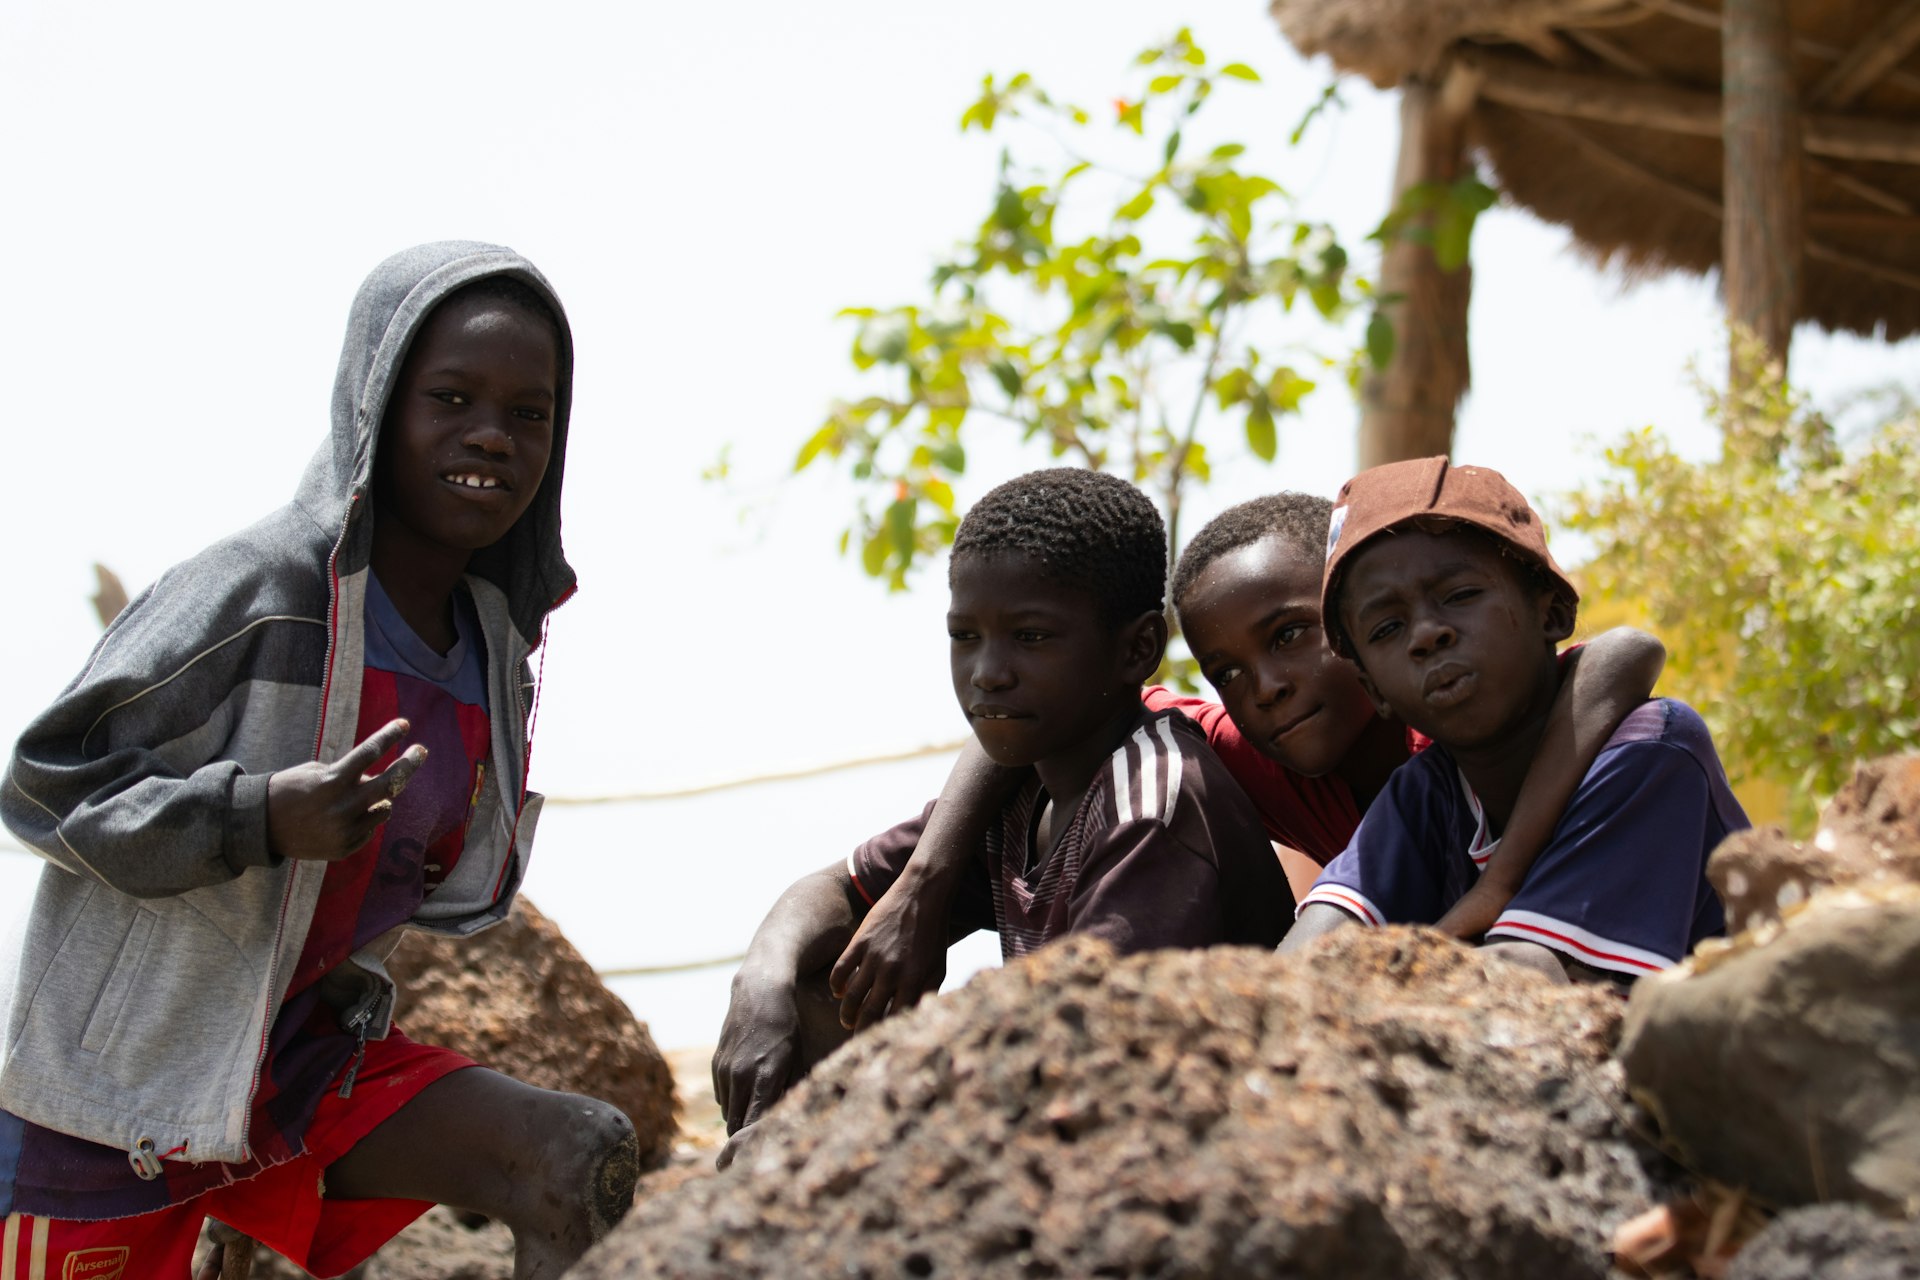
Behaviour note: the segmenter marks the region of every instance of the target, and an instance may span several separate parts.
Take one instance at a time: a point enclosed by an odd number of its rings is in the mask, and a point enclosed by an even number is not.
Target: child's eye
[[[960,643],[970,641],[976,638],[976,634],[969,631],[954,629],[949,629],[949,640],[954,643]]]
[[[1206,677],[1216,690],[1222,690],[1241,674],[1242,669],[1236,666],[1229,666],[1210,673],[1206,673]]]
[[[517,417],[530,421],[545,421],[547,417],[546,413],[538,409],[524,407],[514,411]]]
[[[1036,643],[1047,639],[1049,634],[1043,631],[1031,629],[1023,629],[1015,632],[1015,639],[1022,643]]]
[[[1309,629],[1305,623],[1292,623],[1281,627],[1275,631],[1272,641],[1272,647],[1277,649],[1291,644]]]
[[[468,403],[467,397],[460,393],[446,390],[441,390],[428,393],[434,398],[448,405],[461,406]]]
[[[1379,624],[1368,633],[1368,643],[1377,643],[1391,636],[1398,628],[1399,624],[1397,620],[1388,620]]]
[[[1446,597],[1446,602],[1450,604],[1462,603],[1475,597],[1481,593],[1481,589],[1477,587],[1463,587],[1455,590]]]

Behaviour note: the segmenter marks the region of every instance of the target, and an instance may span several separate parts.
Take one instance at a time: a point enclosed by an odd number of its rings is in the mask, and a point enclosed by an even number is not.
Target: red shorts
[[[432,1206],[428,1202],[396,1199],[337,1200],[324,1197],[323,1171],[435,1081],[473,1062],[449,1050],[414,1042],[396,1029],[385,1040],[369,1041],[350,1096],[342,1100],[330,1086],[306,1131],[304,1153],[240,1182],[224,1185],[191,1200],[149,1214],[90,1222],[9,1215],[0,1236],[0,1280],[183,1280],[191,1275],[192,1256],[205,1218],[219,1219],[319,1276],[336,1276],[357,1265]]]

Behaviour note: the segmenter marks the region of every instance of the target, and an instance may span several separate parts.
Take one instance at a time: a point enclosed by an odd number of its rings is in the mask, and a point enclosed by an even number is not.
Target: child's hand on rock
[[[402,741],[411,728],[406,719],[391,720],[334,763],[315,761],[273,773],[267,782],[267,847],[276,855],[300,860],[339,861],[361,848],[391,813],[392,803],[427,756],[427,748],[416,743],[378,774],[368,774],[377,762]]]

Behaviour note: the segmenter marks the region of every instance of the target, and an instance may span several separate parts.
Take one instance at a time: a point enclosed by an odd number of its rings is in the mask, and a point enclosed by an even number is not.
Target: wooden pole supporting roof
[[[1726,0],[1722,33],[1723,69],[1724,205],[1722,275],[1728,324],[1757,337],[1770,357],[1785,363],[1799,305],[1804,251],[1804,215],[1802,189],[1802,118],[1791,71],[1791,35],[1785,0]],[[1729,371],[1736,386],[1749,372],[1735,358]]]

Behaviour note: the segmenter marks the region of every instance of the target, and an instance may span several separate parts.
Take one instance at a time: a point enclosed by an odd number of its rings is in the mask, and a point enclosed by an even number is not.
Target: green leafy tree
[[[980,424],[1009,433],[1045,457],[1125,475],[1157,497],[1177,548],[1184,495],[1211,476],[1209,445],[1236,431],[1254,456],[1271,462],[1279,447],[1279,427],[1331,371],[1354,379],[1363,360],[1392,355],[1391,325],[1376,314],[1361,352],[1318,355],[1287,336],[1286,315],[1306,315],[1317,336],[1337,335],[1341,320],[1371,297],[1330,228],[1293,217],[1291,201],[1277,181],[1242,169],[1243,145],[1189,143],[1211,98],[1260,82],[1256,71],[1241,63],[1214,64],[1184,30],[1136,59],[1137,91],[1113,103],[1109,129],[1095,124],[1089,112],[1053,98],[1027,75],[985,80],[981,96],[961,115],[961,130],[996,131],[1014,122],[1058,148],[1054,164],[1029,167],[1004,150],[991,204],[973,236],[937,265],[924,303],[843,312],[858,323],[851,354],[871,390],[861,398],[838,402],[798,452],[796,471],[828,461],[846,467],[861,487],[857,515],[841,540],[843,551],[857,547],[866,572],[901,590],[917,564],[950,543],[958,521],[952,482],[965,473]],[[1119,146],[1132,163],[1090,159],[1089,140]]]
[[[1736,341],[1747,373],[1737,391],[1709,395],[1709,408],[1723,436],[1720,455],[1702,463],[1683,459],[1650,427],[1607,451],[1608,477],[1575,500],[1569,526],[1594,538],[1596,554],[1584,573],[1591,597],[1652,625],[1670,645],[1669,684],[1704,713],[1734,777],[1777,783],[1788,789],[1790,817],[1803,824],[1860,759],[1915,748],[1920,728],[1920,540],[1920,417],[1909,406],[1848,442],[1799,399],[1751,341]]]

